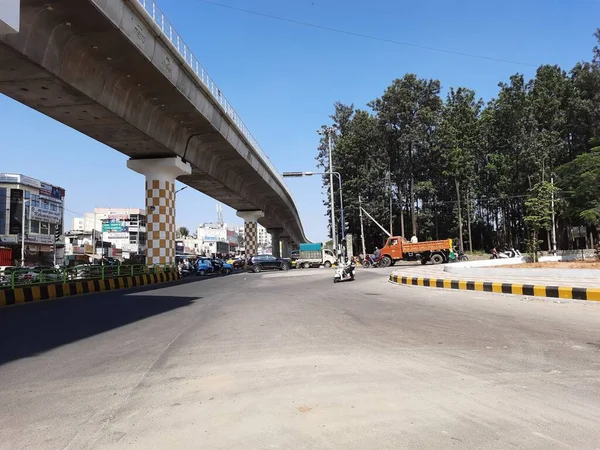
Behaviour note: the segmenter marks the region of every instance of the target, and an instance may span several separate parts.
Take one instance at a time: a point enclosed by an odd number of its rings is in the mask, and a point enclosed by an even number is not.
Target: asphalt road
[[[386,270],[359,270],[356,281],[333,285],[331,270],[316,269],[283,273],[243,274],[133,291],[86,296],[0,310],[0,449],[175,449],[267,448],[384,449],[475,448],[479,449],[550,448],[600,449],[600,305],[527,299],[499,295],[389,285]]]

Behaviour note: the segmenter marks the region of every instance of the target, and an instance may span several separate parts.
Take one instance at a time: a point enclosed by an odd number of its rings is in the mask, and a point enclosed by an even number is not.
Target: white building
[[[226,223],[222,222],[220,223],[206,223],[202,224],[197,227],[197,236],[199,253],[208,255],[215,254],[235,253],[237,251],[238,243],[237,233],[234,227],[228,227]]]
[[[83,218],[74,218],[71,231],[91,233],[95,231],[100,233],[100,242],[94,242],[95,254],[99,256],[103,254],[102,250],[106,243],[110,243],[111,248],[104,251],[104,255],[118,258],[127,259],[135,255],[145,255],[147,242],[146,216],[145,210],[136,208],[95,208],[93,212],[85,213]]]
[[[257,239],[257,243],[259,247],[266,248],[270,248],[272,245],[272,239],[271,235],[267,231],[267,229],[259,224],[257,224],[257,233],[258,231]]]
[[[62,231],[65,189],[21,174],[5,173],[0,173],[0,245],[11,248],[13,260],[21,261],[21,251],[24,250],[25,265],[45,265],[54,263],[55,235],[57,228],[62,236]],[[57,263],[62,263],[63,242],[61,237],[56,246]]]

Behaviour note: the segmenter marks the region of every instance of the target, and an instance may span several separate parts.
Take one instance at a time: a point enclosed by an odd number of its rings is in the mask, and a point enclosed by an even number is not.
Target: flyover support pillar
[[[289,237],[285,237],[281,239],[282,254],[281,255],[282,258],[290,258],[291,256],[291,240]]]
[[[127,161],[128,168],[145,176],[146,209],[147,219],[147,244],[146,261],[149,266],[162,265],[175,265],[175,181],[178,176],[191,174],[191,166],[178,157],[170,157],[168,158],[142,159],[131,159]]]
[[[265,215],[261,210],[254,210],[252,211],[237,211],[236,215],[244,220],[244,242],[246,258],[247,258],[257,255],[258,245],[258,225],[257,221]]]
[[[280,245],[281,241],[281,234],[283,230],[281,229],[268,229],[267,231],[271,234],[272,242],[272,255],[276,257],[281,257]]]

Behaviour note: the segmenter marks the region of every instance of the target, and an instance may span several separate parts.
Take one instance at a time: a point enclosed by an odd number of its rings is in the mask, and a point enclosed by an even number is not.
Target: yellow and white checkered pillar
[[[251,257],[256,255],[258,250],[258,219],[264,217],[264,212],[257,210],[253,211],[238,211],[237,216],[244,219],[244,239],[245,253],[246,257]]]
[[[175,181],[178,176],[191,174],[191,167],[189,163],[184,163],[178,156],[169,158],[143,159],[130,159],[127,163],[127,167],[146,176],[146,183],[147,245],[146,261],[149,266],[162,265],[175,265]]]

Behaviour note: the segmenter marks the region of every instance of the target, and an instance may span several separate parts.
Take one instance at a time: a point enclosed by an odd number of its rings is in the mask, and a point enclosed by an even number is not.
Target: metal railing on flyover
[[[149,267],[145,265],[81,265],[63,269],[49,268],[34,268],[20,267],[8,268],[0,272],[0,289],[13,289],[17,287],[58,283],[67,283],[71,281],[96,280],[102,280],[121,277],[149,274],[178,272],[176,268],[168,265],[162,266],[155,266]]]
[[[134,0],[141,5],[166,38],[173,46],[202,83],[210,93],[215,101],[220,105],[253,147],[256,152],[262,157],[265,163],[287,192],[292,197],[282,177],[277,170],[252,134],[213,80],[202,66],[181,37],[174,28],[154,0]]]

